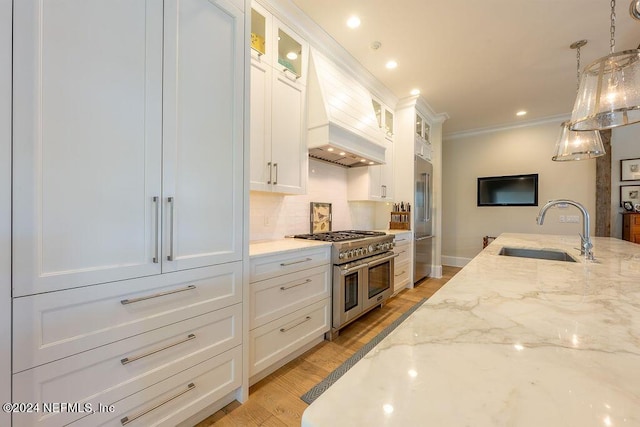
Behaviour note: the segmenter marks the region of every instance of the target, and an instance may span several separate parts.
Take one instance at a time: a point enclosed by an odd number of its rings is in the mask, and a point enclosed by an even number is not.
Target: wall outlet
[[[559,217],[559,221],[560,223],[564,223],[567,222],[566,219],[565,215],[560,215]]]
[[[569,215],[567,216],[566,217],[566,222],[569,223],[579,223],[579,216],[577,215]]]

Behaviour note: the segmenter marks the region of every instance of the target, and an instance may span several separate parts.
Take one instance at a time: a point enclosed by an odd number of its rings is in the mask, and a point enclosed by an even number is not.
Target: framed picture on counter
[[[621,160],[621,168],[620,166],[621,174],[621,181],[629,181],[640,180],[640,158],[633,159],[625,159]]]
[[[627,201],[634,205],[640,203],[640,185],[625,185],[620,187],[620,206],[624,208],[623,202]]]

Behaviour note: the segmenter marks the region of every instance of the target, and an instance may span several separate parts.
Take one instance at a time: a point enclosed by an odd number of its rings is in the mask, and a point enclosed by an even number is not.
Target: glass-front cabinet
[[[282,71],[293,73],[296,78],[300,78],[302,75],[303,53],[302,44],[281,28],[278,28],[278,34],[277,38],[278,48],[278,64],[284,67]]]
[[[386,139],[392,140],[394,133],[394,115],[393,111],[388,108],[381,103],[374,99],[372,99],[372,103],[374,111],[378,124],[379,128],[384,132]]]
[[[425,142],[430,143],[430,136],[429,138],[430,127],[426,119],[421,116],[421,115],[417,113],[415,123],[416,121],[416,137],[423,139]]]
[[[251,12],[251,49],[259,56],[265,55],[267,52],[267,47],[265,42],[267,38],[266,36],[267,32],[267,17],[259,11],[252,7]]]

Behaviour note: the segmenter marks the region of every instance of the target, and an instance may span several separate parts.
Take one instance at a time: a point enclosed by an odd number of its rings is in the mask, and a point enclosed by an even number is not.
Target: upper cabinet
[[[380,102],[375,99],[372,99],[373,108],[381,130],[385,135],[386,148],[385,153],[385,164],[371,166],[351,167],[348,171],[348,192],[347,196],[349,201],[358,201],[362,200],[377,201],[393,201],[394,197],[394,154],[393,133],[394,115],[392,110]]]
[[[81,0],[47,3],[46,15],[39,0],[27,0],[14,3],[13,220],[13,275],[14,297],[242,260],[243,180],[244,49],[244,12],[229,2],[201,0],[186,2],[166,1],[88,2]]]
[[[305,194],[308,168],[306,136],[306,85],[309,47],[306,42],[257,3],[253,3],[251,14],[251,79],[250,108],[251,170],[250,174],[251,190],[296,194]]]
[[[380,102],[372,98],[372,103],[379,127],[384,132],[385,138],[389,140],[393,140],[394,130],[394,115],[393,111]]]
[[[432,147],[430,137],[430,125],[424,116],[416,110],[415,117],[415,131],[414,140],[415,154],[427,160],[431,160],[432,156]]]

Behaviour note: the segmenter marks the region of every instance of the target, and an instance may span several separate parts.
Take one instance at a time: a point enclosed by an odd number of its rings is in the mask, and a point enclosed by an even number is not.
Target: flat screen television
[[[528,174],[526,175],[498,176],[494,177],[479,177],[477,180],[477,206],[538,206],[538,174]]]

